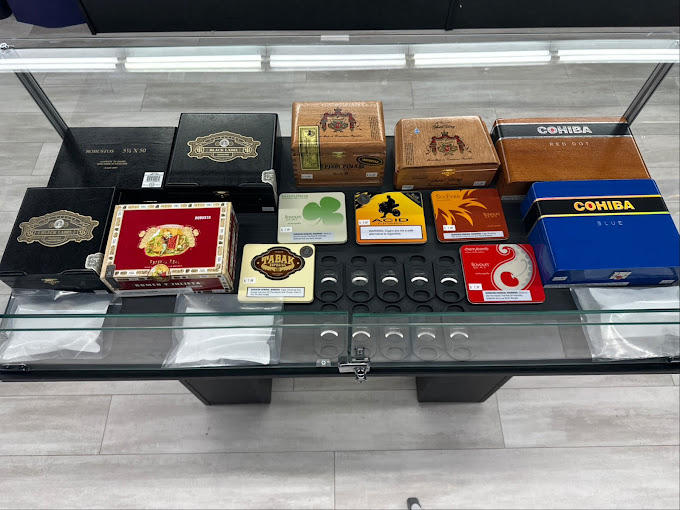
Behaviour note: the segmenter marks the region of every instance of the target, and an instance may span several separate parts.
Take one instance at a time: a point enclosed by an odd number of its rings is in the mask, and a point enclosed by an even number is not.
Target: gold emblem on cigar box
[[[223,131],[202,137],[198,137],[194,140],[186,143],[191,148],[187,156],[198,159],[207,158],[216,162],[228,162],[238,158],[245,159],[254,158],[258,156],[257,149],[262,143],[250,137],[227,131]]]
[[[32,218],[27,222],[23,222],[19,225],[21,229],[21,233],[17,240],[29,244],[36,242],[47,247],[58,247],[72,241],[79,242],[93,240],[93,230],[99,225],[99,221],[93,220],[91,216],[86,216],[66,210],[60,210],[41,216]]]

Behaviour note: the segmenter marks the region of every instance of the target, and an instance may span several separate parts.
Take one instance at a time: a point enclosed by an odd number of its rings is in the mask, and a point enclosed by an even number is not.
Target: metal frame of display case
[[[432,363],[373,363],[361,348],[353,349],[349,340],[346,356],[341,356],[337,362],[310,364],[283,363],[269,366],[213,367],[189,368],[135,367],[123,364],[94,365],[11,363],[0,365],[0,379],[8,381],[159,379],[177,379],[205,404],[268,403],[271,399],[272,378],[281,377],[352,376],[361,382],[372,376],[415,376],[418,400],[422,402],[483,402],[514,375],[543,375],[637,373],[680,373],[680,357],[674,357],[606,362],[578,359],[503,361],[475,361]],[[68,130],[68,126],[30,71],[15,71],[16,76],[63,140]],[[674,63],[658,63],[622,117],[632,124],[671,69]],[[459,314],[466,318],[474,317],[475,313]],[[12,49],[7,45],[0,45],[0,51]]]

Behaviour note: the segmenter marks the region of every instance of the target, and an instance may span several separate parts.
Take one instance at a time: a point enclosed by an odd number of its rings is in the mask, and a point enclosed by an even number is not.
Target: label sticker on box
[[[497,302],[511,302],[515,301],[524,302],[531,301],[531,295],[530,291],[483,291],[483,295],[484,301]]]
[[[254,297],[277,298],[303,298],[305,295],[305,288],[303,287],[272,288],[266,287],[249,287],[247,291],[247,297]]]
[[[301,179],[313,179],[313,174],[301,174]]]
[[[535,256],[531,246],[524,244],[496,244],[492,245],[464,245],[460,250],[468,300],[474,304],[503,303],[541,303],[545,301],[545,295],[543,287],[538,271]]]
[[[164,174],[164,172],[145,172],[143,177],[142,188],[161,188]]]
[[[478,187],[484,186],[486,185],[486,181],[474,181],[473,184],[473,186]]]
[[[378,173],[376,172],[366,172],[366,177],[369,178],[376,178],[378,177]]]
[[[335,234],[332,232],[293,232],[292,235],[292,239],[294,242],[298,242],[302,243],[306,242],[313,243],[332,243],[335,239]]]
[[[502,231],[481,231],[479,232],[445,232],[443,236],[445,240],[462,240],[485,239],[502,239],[504,234]]]
[[[414,185],[402,185],[401,189],[403,190],[401,191],[412,190],[414,187]]]
[[[422,239],[422,229],[420,226],[404,227],[397,226],[391,227],[373,227],[370,226],[366,227],[361,227],[360,235],[363,240],[388,239],[388,240],[399,239]]]

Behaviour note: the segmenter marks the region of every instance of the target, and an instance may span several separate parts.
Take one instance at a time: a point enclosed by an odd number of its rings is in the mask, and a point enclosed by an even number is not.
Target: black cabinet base
[[[271,403],[272,378],[237,378],[225,377],[223,378],[192,378],[179,381],[206,405],[234,404]]]
[[[427,377],[416,377],[417,398],[419,402],[484,402],[509,380],[512,376],[482,375],[453,375],[451,376]]]

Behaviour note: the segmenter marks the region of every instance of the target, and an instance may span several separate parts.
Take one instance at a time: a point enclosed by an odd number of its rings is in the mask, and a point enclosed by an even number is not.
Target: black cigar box
[[[163,187],[168,167],[175,131],[173,127],[129,127],[117,128],[100,127],[96,128],[70,128],[63,142],[48,184],[49,188],[94,187],[117,187],[121,192],[122,200],[135,203],[161,200],[163,196]]]
[[[118,194],[115,188],[106,187],[93,188],[29,188],[25,195],[0,264],[0,280],[15,289],[52,289],[69,291],[92,292],[97,291],[106,292],[107,288],[99,278],[109,230],[109,224]]]
[[[185,114],[181,115],[174,143],[166,185],[170,199],[193,200],[216,200],[233,202],[235,212],[274,212],[277,208],[277,179],[281,151],[278,115],[273,113]]]

